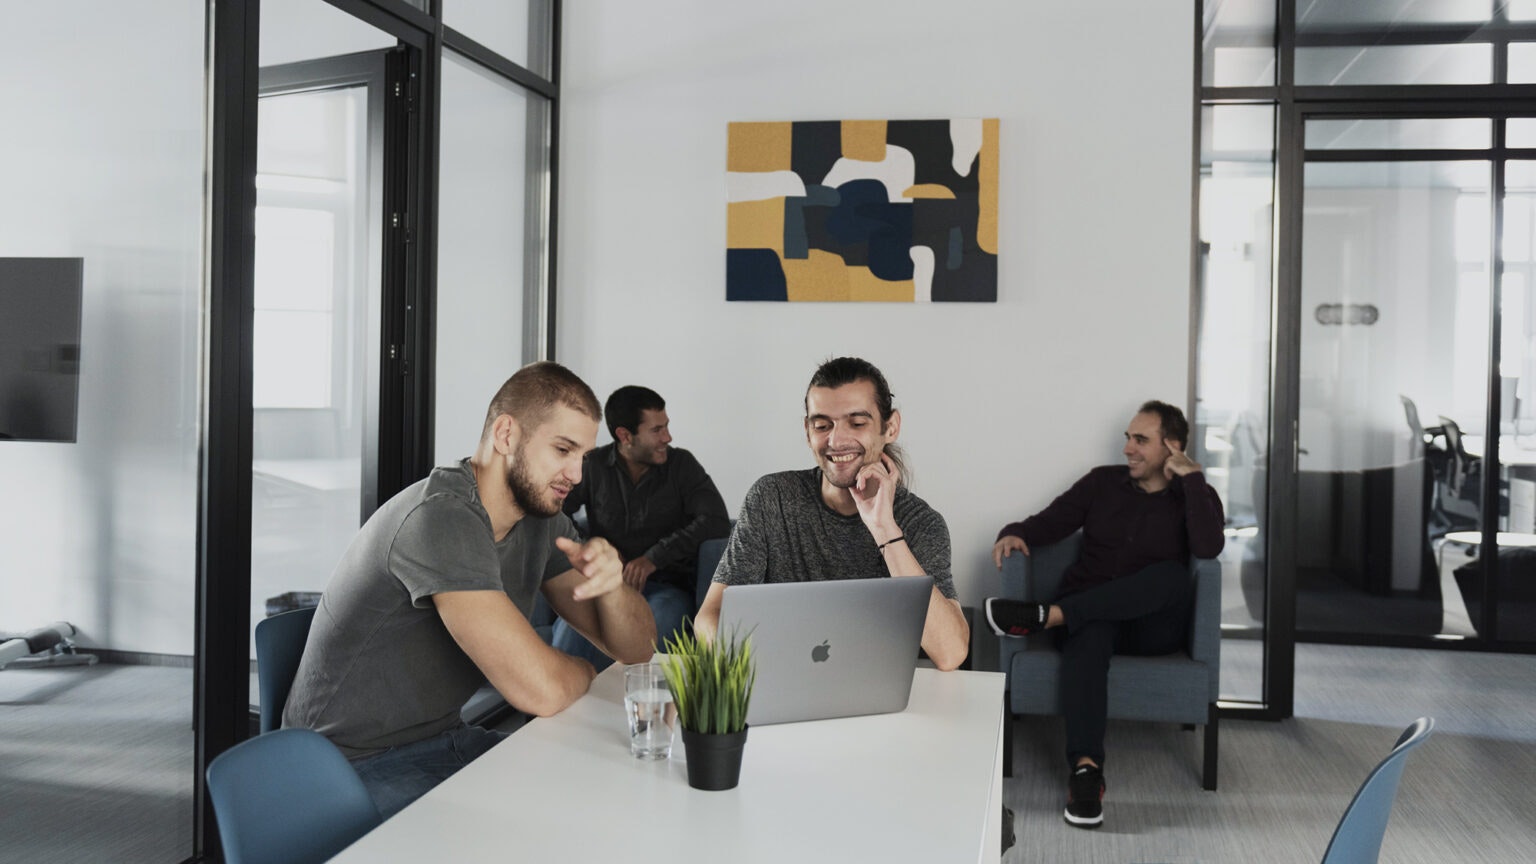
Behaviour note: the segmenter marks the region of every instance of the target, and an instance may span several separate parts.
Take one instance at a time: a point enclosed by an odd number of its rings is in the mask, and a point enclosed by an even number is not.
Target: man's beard
[[[540,493],[548,487],[539,486],[527,472],[523,449],[519,447],[514,457],[514,464],[507,470],[507,483],[516,504],[525,514],[547,518],[555,515],[561,511],[561,505],[559,501],[551,503]]]

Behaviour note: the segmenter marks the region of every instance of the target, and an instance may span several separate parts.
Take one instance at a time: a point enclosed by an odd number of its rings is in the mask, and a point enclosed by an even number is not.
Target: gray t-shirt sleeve
[[[768,552],[770,544],[766,532],[770,530],[766,514],[768,494],[766,488],[772,478],[764,477],[755,482],[745,497],[736,524],[730,534],[728,542],[712,581],[726,585],[759,584],[765,581],[769,563]]]
[[[926,574],[931,578],[942,595],[950,599],[959,599],[953,583],[951,542],[946,522],[940,513],[923,503],[921,506],[912,506],[904,518],[897,517],[907,544]],[[912,500],[913,505],[919,504],[918,500]]]
[[[389,572],[406,588],[415,608],[432,608],[431,595],[450,591],[502,590],[501,566],[496,549],[488,540],[485,521],[461,501],[447,496],[433,496],[420,504],[404,519],[390,546],[387,559]]]

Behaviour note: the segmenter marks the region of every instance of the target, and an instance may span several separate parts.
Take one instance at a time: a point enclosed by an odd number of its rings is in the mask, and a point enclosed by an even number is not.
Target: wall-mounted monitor
[[[12,258],[0,257],[0,440],[75,442],[77,434],[83,277],[83,258]]]

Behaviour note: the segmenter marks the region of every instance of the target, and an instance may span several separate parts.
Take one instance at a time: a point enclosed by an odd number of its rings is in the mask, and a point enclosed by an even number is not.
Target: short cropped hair
[[[1139,407],[1138,413],[1156,414],[1159,418],[1163,438],[1179,442],[1181,449],[1188,449],[1189,425],[1181,409],[1168,403],[1156,400],[1149,400]]]
[[[812,388],[819,387],[833,389],[861,381],[868,381],[874,389],[877,408],[880,415],[882,433],[894,412],[894,396],[884,374],[869,361],[854,357],[829,358],[816,369],[808,386],[804,401],[804,409],[809,420],[809,393]],[[884,447],[883,453],[890,456],[898,472],[900,485],[910,485],[911,474],[904,449],[893,442]]]
[[[597,398],[589,386],[566,367],[552,361],[537,361],[521,368],[504,383],[490,402],[482,432],[482,437],[487,434],[498,416],[505,414],[513,416],[527,433],[542,425],[557,406],[566,406],[595,420],[601,420],[602,413]]]
[[[636,385],[627,385],[616,390],[609,396],[604,406],[604,413],[609,433],[617,440],[616,431],[621,428],[629,430],[632,434],[638,432],[643,411],[664,411],[666,406],[665,400],[655,391],[645,387]]]

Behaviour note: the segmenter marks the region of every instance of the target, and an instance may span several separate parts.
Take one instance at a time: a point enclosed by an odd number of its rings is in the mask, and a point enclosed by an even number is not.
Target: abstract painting
[[[957,120],[742,122],[728,124],[727,301],[996,302],[997,285],[998,119]]]

